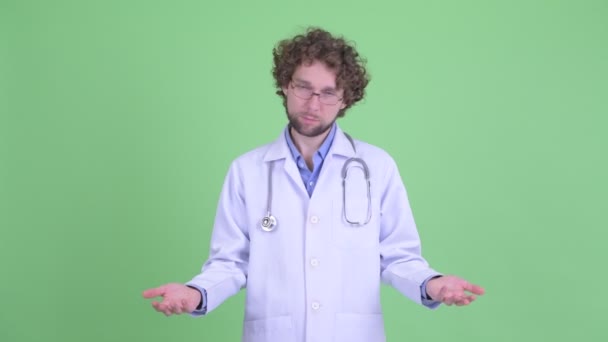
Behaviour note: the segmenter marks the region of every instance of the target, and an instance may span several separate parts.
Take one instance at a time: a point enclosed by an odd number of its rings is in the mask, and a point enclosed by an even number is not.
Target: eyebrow
[[[311,86],[311,83],[305,80],[294,78],[293,80],[300,85],[309,86]],[[332,87],[326,87],[324,88],[323,88],[319,91],[325,92],[329,91],[333,92],[337,92],[338,91],[336,88]]]

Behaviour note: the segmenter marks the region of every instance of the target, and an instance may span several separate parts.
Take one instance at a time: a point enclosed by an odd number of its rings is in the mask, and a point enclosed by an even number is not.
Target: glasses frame
[[[304,86],[296,85],[292,79],[290,85],[292,89],[295,96],[299,98],[307,101],[311,99],[315,96],[317,96],[321,104],[332,106],[339,104],[344,98],[339,96],[335,94],[317,93],[311,89]],[[298,89],[306,90],[307,93],[310,93],[308,97],[300,96],[303,94],[298,95],[296,88]],[[327,96],[329,96],[336,99],[335,103],[333,102],[327,103]]]

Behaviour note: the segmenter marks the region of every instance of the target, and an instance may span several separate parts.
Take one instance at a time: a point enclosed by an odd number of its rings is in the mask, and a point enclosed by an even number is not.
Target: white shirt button
[[[314,267],[317,267],[320,263],[318,259],[314,258],[313,257],[310,261],[310,265]]]
[[[320,309],[321,306],[320,303],[316,302],[312,302],[311,306],[314,311],[315,309],[315,311]]]
[[[316,216],[311,216],[310,218],[310,222],[313,224],[315,224],[319,222],[319,218]]]

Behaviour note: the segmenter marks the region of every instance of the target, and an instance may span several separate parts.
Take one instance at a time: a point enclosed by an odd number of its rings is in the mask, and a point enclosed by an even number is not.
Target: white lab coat
[[[394,161],[385,151],[355,139],[356,155],[350,142],[338,127],[334,140],[325,160],[312,196],[308,195],[283,133],[275,142],[258,148],[239,157],[230,166],[219,201],[211,242],[210,255],[201,272],[188,283],[207,290],[207,312],[212,311],[226,299],[246,287],[246,306],[242,340],[246,342],[278,341],[283,342],[376,342],[385,340],[380,297],[380,279],[417,303],[421,302],[420,286],[424,280],[439,273],[430,268],[420,253],[420,241],[403,184]],[[359,157],[365,161],[370,170],[372,215],[370,223],[362,227],[354,227],[346,223],[343,214],[342,166],[350,157]],[[349,170],[347,205],[351,221],[365,217],[367,202],[366,187],[359,168]],[[269,163],[273,163],[271,212],[279,223],[273,232],[264,232],[259,225],[267,210]]]

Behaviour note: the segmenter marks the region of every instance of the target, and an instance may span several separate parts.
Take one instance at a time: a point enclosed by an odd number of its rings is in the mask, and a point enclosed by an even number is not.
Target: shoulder
[[[230,165],[230,172],[239,174],[243,176],[247,175],[256,176],[260,172],[266,171],[266,159],[269,151],[273,150],[275,143],[267,143],[267,144],[259,146],[244,153],[234,159]]]
[[[252,162],[257,163],[261,163],[268,151],[274,143],[269,143],[264,145],[257,147],[246,152],[234,159],[233,164],[251,163]]]
[[[354,139],[354,142],[357,150],[357,154],[362,158],[368,158],[373,160],[377,162],[389,163],[394,164],[394,160],[392,156],[382,148],[377,146],[360,140]]]
[[[277,138],[273,141],[257,147],[242,154],[235,159],[232,164],[235,165],[253,165],[262,166],[267,161],[280,159],[285,157],[288,155],[289,151],[284,135],[284,131],[282,131]]]
[[[263,176],[265,168],[264,158],[271,144],[266,144],[253,149],[246,152],[233,159],[229,165],[225,178],[225,181],[238,187],[245,183],[251,183],[251,179],[261,179]]]
[[[395,179],[400,179],[400,174],[398,166],[395,160],[387,151],[380,147],[363,141],[354,139],[355,146],[357,151],[356,155],[364,161],[368,168],[372,177],[377,181],[386,186],[390,186]]]

